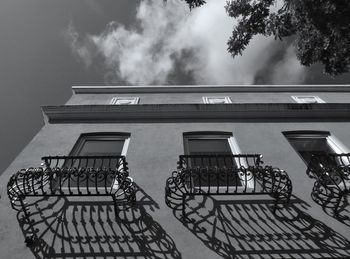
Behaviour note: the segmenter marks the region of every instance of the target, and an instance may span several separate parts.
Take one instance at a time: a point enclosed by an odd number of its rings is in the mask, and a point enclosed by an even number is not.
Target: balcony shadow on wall
[[[333,192],[330,196],[325,195],[325,194],[324,190],[323,192],[313,192],[312,191],[311,196],[314,202],[321,206],[322,206],[323,211],[330,216],[333,217],[342,223],[350,227],[350,217],[346,215],[350,215],[350,211],[349,210],[350,206],[349,201],[349,195],[344,195],[342,198],[337,192]],[[337,206],[337,213],[333,212]]]
[[[115,218],[113,202],[104,200],[94,201],[89,196],[89,201],[81,197],[79,201],[60,197],[41,198],[27,204],[28,211],[30,212],[30,219],[32,225],[36,231],[37,238],[34,243],[30,248],[36,258],[169,258],[180,259],[181,255],[172,239],[156,221],[146,212],[149,209],[153,210],[159,206],[147,195],[138,187],[137,192],[138,196],[142,195],[134,208],[119,211],[119,217]],[[30,234],[30,226],[22,219],[23,211],[17,214],[24,235]]]
[[[345,258],[350,258],[350,242],[343,236],[333,230],[325,224],[315,219],[311,216],[304,212],[307,208],[307,204],[298,198],[294,198],[290,205],[285,209],[280,210],[274,215],[271,209],[271,200],[229,200],[215,199],[210,196],[198,196],[193,199],[187,200],[186,213],[186,218],[182,218],[181,208],[174,208],[174,215],[180,221],[199,239],[209,248],[224,258]]]

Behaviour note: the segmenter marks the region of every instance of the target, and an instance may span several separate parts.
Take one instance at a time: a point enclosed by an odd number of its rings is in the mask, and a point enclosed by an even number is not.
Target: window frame
[[[211,99],[216,99],[220,98],[224,99],[224,104],[228,104],[232,103],[232,102],[229,96],[205,96],[203,97],[202,98],[204,103],[207,104],[223,104],[221,103],[215,103],[214,101],[214,103],[209,100]]]
[[[139,103],[140,98],[138,97],[113,97],[110,102],[111,105],[135,105]],[[129,104],[118,104],[117,101],[119,100],[131,100],[131,103]]]
[[[302,99],[305,98],[314,98],[317,104],[318,103],[324,103],[326,102],[319,97],[317,96],[308,95],[310,96],[306,95],[300,95],[298,96],[291,96],[292,99],[298,103],[314,103],[312,102],[308,102]]]
[[[228,132],[185,132],[187,133],[183,133],[184,149],[185,154],[190,155],[189,152],[189,147],[188,140],[191,139],[226,139],[228,142],[232,155],[237,155],[242,154],[242,153],[236,140],[233,136],[233,134]],[[241,189],[245,189],[254,188],[254,178],[252,177],[251,179],[246,182],[242,181],[241,182],[241,186],[229,186],[229,191],[232,187],[232,190],[237,188],[238,189],[243,188]],[[245,160],[239,161],[239,158],[235,158],[236,165],[240,164],[246,168],[248,168],[248,166]],[[220,186],[217,188],[227,190],[227,186]],[[206,188],[210,188],[206,186],[201,186],[202,189]],[[193,188],[197,187],[192,183]]]

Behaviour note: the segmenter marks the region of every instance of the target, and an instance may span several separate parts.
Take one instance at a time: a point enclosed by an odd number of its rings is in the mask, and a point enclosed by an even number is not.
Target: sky
[[[226,48],[226,43],[236,21],[226,15],[224,8],[226,0],[208,0],[205,6],[190,11],[184,2],[177,0],[168,0],[167,5],[161,0],[73,0],[48,1],[44,0],[0,0],[0,115],[1,119],[0,136],[0,174],[40,129],[44,125],[40,106],[64,104],[70,98],[72,85],[116,85],[211,84],[324,84],[350,83],[350,73],[334,78],[323,75],[321,65],[315,65],[309,68],[301,67],[295,57],[293,47],[289,42],[276,41],[271,38],[255,37],[242,56],[232,59]]]

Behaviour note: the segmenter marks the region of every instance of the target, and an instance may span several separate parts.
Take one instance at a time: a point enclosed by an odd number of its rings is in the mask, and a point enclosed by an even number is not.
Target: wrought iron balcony
[[[8,195],[15,209],[16,200],[22,202],[28,196],[108,196],[112,196],[115,203],[119,201],[127,203],[132,203],[135,199],[133,179],[129,176],[127,164],[126,160],[124,156],[50,156],[41,158],[43,159],[42,167],[23,169],[14,174],[10,179],[7,186]]]
[[[289,202],[292,190],[292,184],[286,172],[277,168],[270,166],[262,166],[261,155],[253,154],[241,154],[239,155],[182,155],[179,157],[178,170],[173,172],[171,177],[167,179],[165,194],[166,202],[169,207],[174,208],[180,205],[184,213],[185,200],[187,196],[204,195],[217,195],[268,194],[275,199],[275,210],[279,204],[285,204]]]
[[[254,185],[253,176],[253,172],[250,170],[254,170],[253,166],[258,167],[262,163],[260,155],[183,155],[179,156],[178,169],[183,171],[187,179],[186,187],[190,193],[199,191],[204,188],[207,193],[220,193],[226,188],[224,192],[234,191],[238,191],[239,188],[243,188],[242,192],[245,192]],[[232,190],[233,188],[237,190]]]
[[[316,179],[312,190],[312,196],[313,200],[325,208],[331,208],[336,216],[339,212],[339,206],[343,198],[350,193],[350,153],[346,154],[333,154],[313,155],[309,162],[308,167],[306,172],[309,177]]]

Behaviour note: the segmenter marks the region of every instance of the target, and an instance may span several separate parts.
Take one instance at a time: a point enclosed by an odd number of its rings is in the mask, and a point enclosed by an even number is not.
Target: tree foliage
[[[191,9],[195,7],[198,7],[203,5],[207,2],[203,0],[183,0],[186,1],[189,6],[190,10]]]
[[[309,66],[316,63],[322,63],[327,74],[334,75],[340,74],[349,71],[350,57],[350,0],[229,0],[225,7],[228,16],[238,19],[238,24],[234,29],[231,36],[228,41],[228,50],[234,58],[237,54],[241,54],[255,35],[273,36],[277,39],[281,40],[290,36],[294,41],[295,50],[297,57],[302,65]],[[206,3],[202,0],[185,0],[190,8],[198,7]]]

